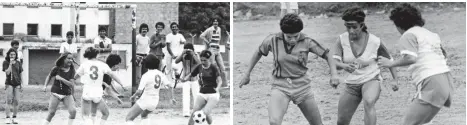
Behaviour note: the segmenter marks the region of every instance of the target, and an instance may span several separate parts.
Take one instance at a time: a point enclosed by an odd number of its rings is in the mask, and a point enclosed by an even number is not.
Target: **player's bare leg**
[[[136,104],[132,106],[129,112],[126,117],[126,121],[127,125],[134,125],[134,122],[133,122],[136,117],[140,115],[143,111],[139,106],[140,105]]]
[[[206,116],[207,123],[210,125],[212,124],[213,120],[211,115],[212,111],[212,109],[216,107],[217,103],[219,102],[219,98],[211,97],[213,98],[210,98],[208,102],[206,104],[203,109],[202,109]],[[220,93],[215,93],[218,94]]]
[[[308,98],[299,104],[298,105],[298,106],[305,117],[308,121],[310,125],[323,125],[320,113],[314,97],[313,95],[309,95],[312,96]]]
[[[65,106],[66,107],[67,107],[69,114],[68,125],[73,125],[74,120],[76,117],[76,110],[74,98],[73,96],[66,96],[64,99],[63,103]]]
[[[198,98],[197,96],[195,102],[194,100],[193,111],[190,116],[189,120],[188,125],[194,125],[193,117],[193,113],[196,111],[198,111],[202,109],[204,106],[205,108],[205,106],[207,102],[204,98],[199,95],[198,94]]]
[[[362,98],[352,94],[346,91],[344,91],[340,97],[339,99],[338,106],[338,114],[337,125],[349,125],[352,118],[356,110],[362,99]]]
[[[269,121],[270,125],[281,125],[284,116],[287,111],[290,100],[291,101],[289,97],[279,90],[274,89],[271,91],[271,95],[268,108],[269,116]]]

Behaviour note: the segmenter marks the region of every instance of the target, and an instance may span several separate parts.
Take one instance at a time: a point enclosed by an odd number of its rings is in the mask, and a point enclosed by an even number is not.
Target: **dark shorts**
[[[421,81],[417,87],[417,92],[414,98],[415,99],[416,98],[421,100],[432,105],[440,108],[444,106],[449,108],[452,102],[452,97],[454,88],[453,87],[453,80],[452,76],[450,72],[449,72],[438,74],[428,77]]]
[[[292,100],[294,104],[299,104],[304,101],[310,98],[314,98],[314,94],[311,89],[311,84],[310,86],[311,79],[306,75],[304,75],[304,76],[296,78],[279,78],[273,77],[272,91],[278,90],[286,95]]]
[[[345,89],[344,88],[345,92],[346,92],[352,95],[354,95],[358,97],[362,98],[363,94],[363,93],[362,89],[364,85],[370,82],[378,82],[379,85],[381,81],[379,77],[380,77],[378,74],[377,76],[370,80],[366,82],[358,84],[348,84],[347,82]]]

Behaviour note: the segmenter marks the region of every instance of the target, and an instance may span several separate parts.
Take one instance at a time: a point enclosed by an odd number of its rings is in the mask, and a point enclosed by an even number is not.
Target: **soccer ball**
[[[202,123],[206,122],[206,116],[203,111],[197,111],[193,113],[193,121],[198,124],[204,124]]]

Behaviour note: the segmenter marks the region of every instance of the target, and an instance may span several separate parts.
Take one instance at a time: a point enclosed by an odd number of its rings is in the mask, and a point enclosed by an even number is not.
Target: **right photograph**
[[[307,2],[233,2],[233,9],[233,84],[233,124],[240,125],[367,125],[454,125],[466,124],[466,2],[387,3],[381,2]]]

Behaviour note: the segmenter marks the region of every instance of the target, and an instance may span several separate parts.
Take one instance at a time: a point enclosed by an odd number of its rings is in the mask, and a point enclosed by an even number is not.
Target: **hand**
[[[329,83],[332,87],[336,89],[338,85],[342,82],[341,79],[336,76],[331,76],[330,82]]]
[[[343,69],[348,72],[351,73],[352,73],[356,70],[356,66],[352,64],[344,64],[344,65]]]
[[[379,56],[378,55],[378,59],[376,60],[378,60],[378,64],[380,67],[389,68],[390,68],[393,62],[394,61],[392,61],[385,57]]]
[[[57,75],[56,77],[55,75],[56,80],[63,81],[63,78]]]
[[[397,87],[398,83],[398,80],[394,80],[389,83],[391,87],[392,90],[394,91],[398,91],[398,85]]]
[[[131,101],[135,101],[136,100],[136,96],[131,96],[130,99]]]
[[[172,105],[175,105],[177,102],[174,98],[172,99],[171,100]]]
[[[45,85],[43,88],[43,92],[46,92],[47,91],[47,87]]]
[[[242,86],[249,84],[250,80],[250,75],[248,74],[242,77],[244,78],[240,81],[240,85],[239,88],[242,88]]]

